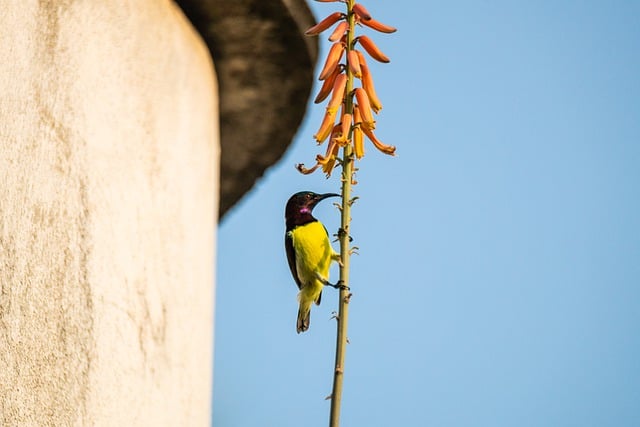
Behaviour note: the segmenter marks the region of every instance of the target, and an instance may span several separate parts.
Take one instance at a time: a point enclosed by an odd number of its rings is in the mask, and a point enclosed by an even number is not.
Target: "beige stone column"
[[[219,155],[216,82],[208,50],[174,3],[166,0],[52,0],[48,1],[6,0],[0,8],[0,426],[202,426],[210,423],[213,334],[213,300],[215,219],[217,215]]]

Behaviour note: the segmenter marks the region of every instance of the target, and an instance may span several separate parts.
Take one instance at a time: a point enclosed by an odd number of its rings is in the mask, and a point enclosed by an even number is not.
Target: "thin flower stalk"
[[[330,427],[339,427],[347,341],[348,310],[351,296],[349,285],[350,257],[352,252],[350,232],[351,218],[351,208],[356,198],[352,198],[352,186],[356,184],[354,177],[356,160],[361,160],[365,154],[365,137],[379,151],[388,155],[395,155],[395,147],[384,143],[377,138],[373,131],[376,127],[375,116],[382,110],[382,104],[376,92],[370,70],[366,62],[364,53],[378,62],[387,63],[391,61],[367,35],[355,35],[356,28],[360,25],[382,33],[394,33],[396,29],[374,19],[372,15],[363,5],[352,0],[316,0],[325,3],[338,3],[346,5],[346,13],[334,12],[306,31],[306,35],[315,36],[334,27],[327,39],[333,43],[318,78],[323,82],[314,102],[319,104],[329,98],[321,125],[314,136],[319,145],[328,140],[325,153],[316,155],[316,164],[308,169],[302,163],[295,166],[302,174],[311,174],[320,168],[329,178],[336,166],[341,166],[341,224],[338,233],[340,248],[340,286],[337,319],[336,352],[330,414]],[[363,50],[356,50],[359,45]]]

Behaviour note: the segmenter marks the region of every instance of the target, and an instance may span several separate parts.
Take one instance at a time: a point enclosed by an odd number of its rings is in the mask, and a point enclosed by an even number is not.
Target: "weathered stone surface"
[[[7,0],[0,10],[0,426],[204,426],[210,423],[213,316],[215,214],[217,210],[218,140],[215,74],[207,48],[177,6],[169,0],[41,1]]]
[[[313,80],[313,70],[317,57],[317,39],[303,36],[304,30],[314,24],[314,17],[303,0],[270,1],[260,0],[178,0],[179,4],[204,38],[212,53],[220,87],[220,118],[222,153],[221,157],[220,216],[224,215],[254,184],[267,168],[278,160],[291,142],[304,115]]]

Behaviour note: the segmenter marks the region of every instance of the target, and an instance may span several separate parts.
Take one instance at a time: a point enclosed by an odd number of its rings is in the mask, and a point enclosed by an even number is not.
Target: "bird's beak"
[[[340,194],[332,193],[324,193],[326,194],[321,194],[317,196],[316,203],[317,203],[327,198],[332,197],[340,197]]]
[[[334,197],[340,197],[340,195],[335,193],[327,193],[323,194],[317,194],[313,200],[312,203],[311,208],[315,207],[319,202],[327,198]]]

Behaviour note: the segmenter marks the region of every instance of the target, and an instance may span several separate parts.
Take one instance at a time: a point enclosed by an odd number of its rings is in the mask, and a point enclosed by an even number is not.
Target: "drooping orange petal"
[[[380,62],[389,63],[390,59],[385,55],[379,49],[370,38],[364,35],[362,35],[357,38],[357,40],[367,53],[374,59]]]
[[[359,110],[362,118],[362,127],[371,130],[375,128],[375,121],[371,112],[371,108],[367,94],[365,90],[361,88],[355,88],[355,96],[358,103]]]
[[[347,52],[347,60],[348,66],[353,75],[358,78],[362,78],[362,73],[361,69],[358,55],[355,50],[351,50]]]
[[[348,22],[344,21],[339,24],[338,25],[329,37],[328,40],[332,42],[334,42],[342,38],[346,32],[348,30],[349,26]]]
[[[329,113],[335,115],[339,106],[342,104],[345,90],[346,86],[347,78],[346,74],[342,73],[336,76],[332,91],[332,96],[326,108],[328,114]]]
[[[337,66],[344,52],[345,48],[344,44],[342,42],[338,42],[333,44],[329,51],[323,68],[319,76],[319,80],[324,80],[330,76]]]
[[[362,4],[358,3],[355,3],[352,9],[353,11],[362,21],[371,20],[372,18],[370,14]]]
[[[318,131],[314,136],[314,137],[318,144],[320,144],[325,141],[330,134],[335,122],[335,114],[331,114],[328,110],[325,115]]]
[[[374,145],[377,149],[385,154],[394,156],[395,154],[396,147],[382,143],[374,134],[372,130],[368,129],[365,127],[361,127],[362,130],[367,137]]]
[[[314,36],[319,34],[327,29],[333,25],[340,20],[345,18],[344,14],[340,12],[334,12],[321,21],[317,24],[311,27],[305,31],[305,35],[310,36]]]
[[[318,94],[314,100],[314,103],[318,104],[325,100],[332,90],[335,82],[336,77],[342,72],[342,67],[336,67],[334,71],[328,78],[324,80],[320,90],[319,90]]]
[[[387,33],[387,34],[396,32],[397,30],[396,28],[389,26],[378,21],[374,19],[371,19],[367,20],[361,19],[360,22],[364,25],[369,27],[375,30],[383,33]]]

